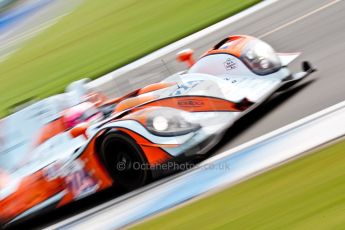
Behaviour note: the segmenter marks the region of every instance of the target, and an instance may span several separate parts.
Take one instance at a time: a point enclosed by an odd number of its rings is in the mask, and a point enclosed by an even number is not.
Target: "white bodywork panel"
[[[206,56],[197,61],[189,70],[188,73],[201,73],[213,75],[217,76],[225,74],[228,74],[233,76],[240,75],[238,76],[243,76],[254,75],[254,73],[249,70],[242,61],[235,57],[229,54],[213,54]]]
[[[216,76],[206,74],[194,73],[188,74],[174,75],[164,81],[167,82],[178,82],[179,86],[173,87],[152,92],[152,94],[158,95],[161,98],[170,96],[193,95],[209,96],[222,98],[234,102],[238,102],[246,98],[253,102],[257,102],[268,95],[269,95],[282,83],[282,79],[286,78],[290,74],[287,68],[282,68],[282,69],[272,74],[265,76],[259,76],[254,74],[246,75],[236,75],[224,74]]]
[[[278,56],[281,62],[282,66],[286,66],[296,59],[299,55],[300,57],[300,53],[277,53]]]

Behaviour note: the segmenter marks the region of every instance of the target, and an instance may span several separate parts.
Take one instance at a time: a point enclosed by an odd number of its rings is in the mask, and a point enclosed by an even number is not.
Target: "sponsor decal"
[[[204,106],[204,102],[200,100],[194,99],[186,99],[182,100],[178,100],[177,102],[178,106],[183,107],[200,107]]]
[[[224,77],[223,80],[227,81],[231,81],[231,83],[235,84],[236,82],[237,84],[238,80],[234,79],[231,77]]]
[[[191,81],[178,85],[178,87],[175,91],[170,94],[170,96],[177,96],[184,95],[189,91],[199,84],[202,81]]]
[[[235,59],[232,58],[228,58],[224,63],[225,68],[227,71],[232,70],[237,68],[236,64]]]

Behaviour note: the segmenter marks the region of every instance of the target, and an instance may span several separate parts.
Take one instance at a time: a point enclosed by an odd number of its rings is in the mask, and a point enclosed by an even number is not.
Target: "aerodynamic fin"
[[[297,53],[299,52],[295,53],[277,53],[278,56],[282,64],[282,66],[286,66],[296,59],[301,53]]]

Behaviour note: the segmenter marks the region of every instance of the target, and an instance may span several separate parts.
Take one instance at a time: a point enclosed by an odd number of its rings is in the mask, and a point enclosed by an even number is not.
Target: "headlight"
[[[163,131],[168,129],[169,127],[169,123],[168,119],[163,116],[157,116],[152,119],[152,126],[155,130],[159,131]]]
[[[175,109],[169,108],[163,108],[161,109],[154,109],[150,111],[145,111],[148,115],[147,119],[146,124],[147,129],[154,134],[160,136],[175,136],[187,134],[196,131],[202,127],[198,124],[188,121],[189,113]]]
[[[281,63],[279,58],[271,46],[260,40],[256,39],[250,42],[249,42],[243,50],[242,55],[241,53],[241,58],[246,65],[255,73],[259,75],[263,75],[270,74],[277,71],[281,68]]]

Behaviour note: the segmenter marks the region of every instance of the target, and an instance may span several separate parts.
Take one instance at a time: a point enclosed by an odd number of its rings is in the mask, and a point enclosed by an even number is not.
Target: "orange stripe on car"
[[[98,185],[99,186],[98,191],[100,191],[112,186],[113,182],[103,165],[100,161],[97,154],[96,149],[95,143],[97,138],[92,139],[92,140],[79,158],[84,164],[84,170],[85,170],[89,173],[92,178],[97,179]],[[69,203],[74,200],[74,195],[71,190],[60,202],[58,206],[59,207]]]
[[[37,146],[43,143],[49,139],[63,132],[67,129],[62,117],[59,118],[51,122],[44,126],[40,133],[38,138],[35,144],[35,146]]]
[[[0,202],[0,220],[4,221],[8,221],[14,218],[29,209],[41,203],[51,197],[64,190],[64,184],[62,178],[57,178],[48,182],[41,171],[40,171],[22,179],[18,188],[15,192]]]
[[[167,88],[171,86],[176,85],[176,83],[174,82],[159,82],[161,83],[156,83],[148,85],[149,86],[144,87],[139,90],[138,95],[144,94],[150,92],[162,89]]]
[[[239,58],[241,55],[243,49],[246,44],[254,38],[250,36],[240,35],[236,35],[234,36],[229,36],[227,41],[219,47],[213,47],[215,48],[209,50],[201,56],[203,57],[212,54],[223,53],[227,53],[235,56]],[[229,43],[229,45],[227,48],[226,44]]]
[[[236,103],[228,101],[224,99],[210,97],[194,96],[182,96],[178,97],[165,98],[160,100],[150,102],[142,106],[147,107],[157,106],[164,107],[170,107],[190,112],[204,112],[211,111],[209,112],[216,111],[229,111],[236,112],[241,111]]]
[[[132,97],[134,98],[129,98],[123,101],[118,104],[115,110],[116,113],[123,111],[136,106],[144,103],[155,99],[159,97],[158,96],[150,95],[142,95],[144,96]]]

